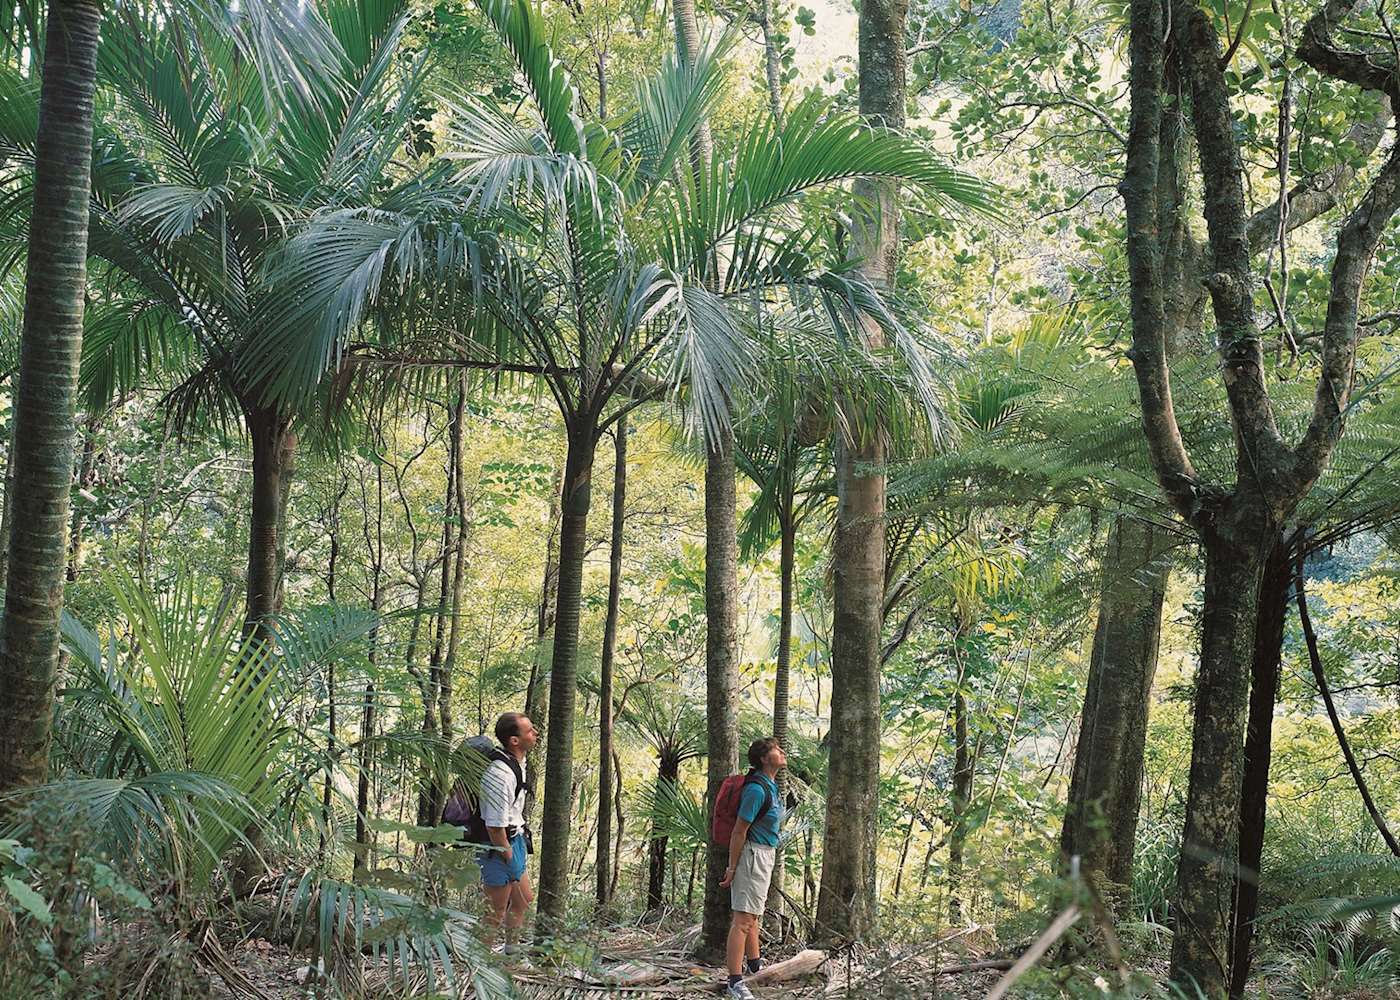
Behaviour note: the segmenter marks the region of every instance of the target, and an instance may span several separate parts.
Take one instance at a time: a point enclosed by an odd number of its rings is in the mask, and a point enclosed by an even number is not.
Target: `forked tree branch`
[[[1386,226],[1400,207],[1400,147],[1396,147],[1362,199],[1341,228],[1330,276],[1330,293],[1322,340],[1322,364],[1309,425],[1295,452],[1295,479],[1298,490],[1306,491],[1322,473],[1341,434],[1354,379],[1354,366],[1359,334],[1358,307],[1362,282]],[[1394,104],[1400,92],[1400,77],[1393,57],[1341,50],[1332,40],[1332,30],[1356,5],[1356,0],[1329,0],[1306,25],[1298,55],[1321,73],[1386,93]]]
[[[1187,452],[1174,411],[1167,358],[1166,298],[1157,193],[1163,109],[1164,50],[1164,5],[1162,0],[1132,0],[1130,28],[1130,110],[1127,164],[1120,191],[1124,199],[1127,219],[1128,270],[1131,289],[1132,346],[1128,355],[1133,364],[1140,395],[1144,432],[1153,469],[1172,506],[1188,520],[1196,514],[1198,477]]]

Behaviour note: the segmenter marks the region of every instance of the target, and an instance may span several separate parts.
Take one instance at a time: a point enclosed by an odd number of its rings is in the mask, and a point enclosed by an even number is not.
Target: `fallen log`
[[[826,952],[818,949],[807,949],[790,958],[763,968],[758,972],[744,979],[749,986],[758,986],[791,981],[815,974],[820,971],[827,958]]]
[[[980,961],[956,965],[945,966],[934,970],[933,974],[937,976],[952,975],[985,971],[1006,971],[1012,968],[1015,960],[1005,959]]]

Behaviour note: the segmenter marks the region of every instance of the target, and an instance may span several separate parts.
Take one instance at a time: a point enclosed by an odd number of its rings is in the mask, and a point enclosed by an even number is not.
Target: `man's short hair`
[[[779,739],[770,736],[756,740],[750,745],[748,752],[748,760],[751,767],[755,769],[761,769],[769,753],[780,745]]]
[[[513,711],[502,714],[497,720],[494,731],[497,742],[504,748],[509,748],[509,739],[520,735],[521,722],[526,716],[522,713]]]

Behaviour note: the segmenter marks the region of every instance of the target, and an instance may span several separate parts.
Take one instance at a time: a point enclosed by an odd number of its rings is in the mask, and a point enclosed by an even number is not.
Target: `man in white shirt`
[[[488,904],[486,916],[488,943],[494,939],[497,929],[504,926],[507,937],[512,937],[523,923],[534,894],[525,868],[527,852],[523,806],[526,755],[538,742],[538,731],[523,713],[506,712],[496,722],[495,735],[502,752],[489,762],[482,778],[480,812],[492,844],[480,852],[479,859],[483,888]]]

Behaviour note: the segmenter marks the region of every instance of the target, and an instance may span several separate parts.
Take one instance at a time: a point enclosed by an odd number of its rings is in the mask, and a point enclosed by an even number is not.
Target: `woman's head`
[[[767,765],[771,765],[774,770],[779,769],[786,765],[785,756],[778,740],[771,736],[755,740],[750,746],[748,752],[748,761],[751,768],[756,769],[762,769]]]

